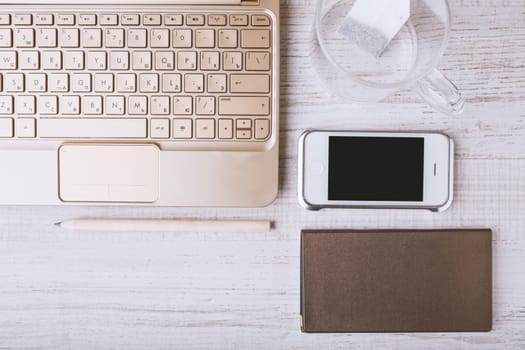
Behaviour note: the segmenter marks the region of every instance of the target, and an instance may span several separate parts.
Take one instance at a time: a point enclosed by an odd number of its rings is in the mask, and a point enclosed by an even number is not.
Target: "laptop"
[[[0,11],[0,205],[116,205],[222,207],[264,207],[275,199],[278,189],[279,111],[279,0],[98,0],[62,1],[2,0]]]

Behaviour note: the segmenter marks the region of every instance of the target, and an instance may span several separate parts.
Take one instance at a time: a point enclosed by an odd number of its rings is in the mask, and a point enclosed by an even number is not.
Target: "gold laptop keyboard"
[[[147,13],[78,13],[0,13],[0,139],[88,139],[205,140],[220,142],[245,141],[266,141],[272,134],[272,19],[264,13],[251,14]]]

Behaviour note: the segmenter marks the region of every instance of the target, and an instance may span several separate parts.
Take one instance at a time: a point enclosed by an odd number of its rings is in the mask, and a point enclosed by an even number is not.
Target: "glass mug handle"
[[[449,79],[436,69],[433,69],[429,74],[416,82],[414,89],[429,105],[442,112],[449,115],[457,115],[462,113],[464,109],[464,99],[456,86]]]

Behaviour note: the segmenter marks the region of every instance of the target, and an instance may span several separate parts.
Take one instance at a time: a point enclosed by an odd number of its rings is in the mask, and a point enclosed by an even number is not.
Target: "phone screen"
[[[424,167],[424,138],[416,137],[341,137],[331,136],[329,140],[328,199],[342,201],[399,201],[414,202],[423,201]]]

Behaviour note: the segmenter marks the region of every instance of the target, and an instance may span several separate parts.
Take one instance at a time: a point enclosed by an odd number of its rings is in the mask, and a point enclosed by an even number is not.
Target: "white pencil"
[[[205,233],[268,233],[271,229],[271,221],[233,220],[211,220],[189,219],[73,219],[54,224],[65,229],[87,231],[144,231],[167,232],[182,232]]]

